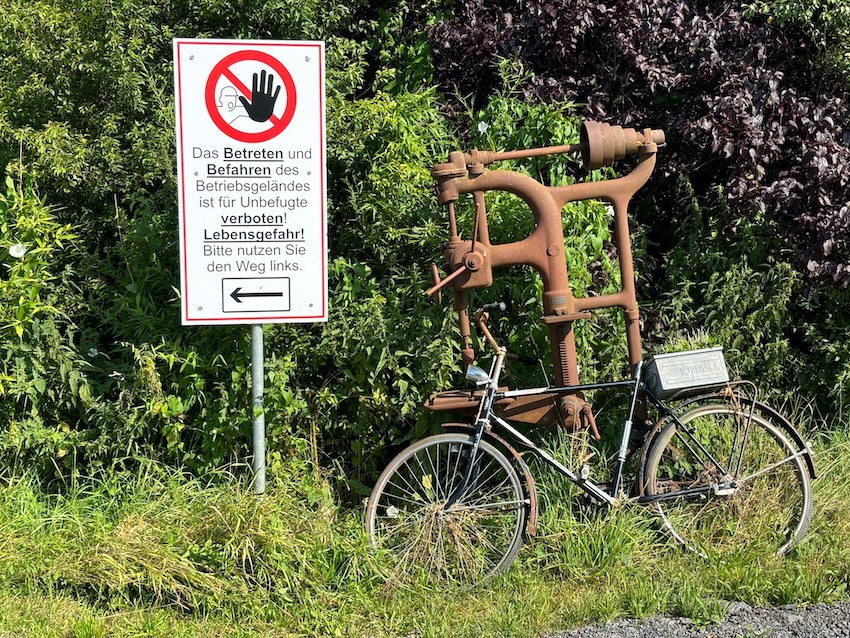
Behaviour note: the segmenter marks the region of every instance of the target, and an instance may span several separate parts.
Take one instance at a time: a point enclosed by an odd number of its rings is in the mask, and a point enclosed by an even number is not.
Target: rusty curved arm
[[[486,172],[476,177],[457,178],[452,182],[458,194],[474,193],[477,197],[485,191],[496,190],[508,192],[518,196],[529,206],[536,224],[534,231],[523,240],[507,244],[490,244],[489,237],[481,237],[478,241],[487,248],[490,267],[525,265],[533,266],[543,278],[545,291],[557,292],[568,291],[568,276],[563,263],[564,242],[561,220],[561,212],[566,203],[591,199],[602,199],[612,202],[615,212],[615,240],[617,244],[621,275],[621,291],[613,294],[584,298],[574,298],[569,294],[565,310],[571,313],[600,308],[618,306],[628,310],[635,306],[634,277],[628,221],[628,204],[636,192],[646,184],[655,167],[657,155],[653,152],[643,153],[638,167],[627,175],[616,179],[598,182],[588,182],[557,187],[544,186],[529,176],[511,171],[495,170]],[[545,308],[544,312],[549,313],[555,308]]]

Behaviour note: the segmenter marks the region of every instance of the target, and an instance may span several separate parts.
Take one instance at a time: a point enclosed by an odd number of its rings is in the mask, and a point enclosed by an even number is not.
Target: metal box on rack
[[[662,399],[668,399],[679,394],[686,394],[690,390],[725,384],[730,380],[721,347],[704,349],[652,356],[648,362],[643,375],[645,384],[653,394]]]

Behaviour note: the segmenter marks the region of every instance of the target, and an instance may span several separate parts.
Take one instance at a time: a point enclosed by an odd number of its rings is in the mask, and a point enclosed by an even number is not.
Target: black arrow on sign
[[[283,297],[284,293],[282,292],[240,292],[242,287],[238,287],[230,294],[231,298],[238,303],[242,303],[242,298],[275,297]]]

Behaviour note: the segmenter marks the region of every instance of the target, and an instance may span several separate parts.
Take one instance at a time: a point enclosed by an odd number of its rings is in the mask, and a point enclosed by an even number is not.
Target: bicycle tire
[[[369,544],[382,550],[388,562],[388,580],[404,583],[419,581],[430,585],[471,587],[505,571],[513,561],[522,543],[528,508],[528,503],[519,474],[506,456],[490,442],[481,440],[469,485],[453,505],[445,510],[446,501],[460,484],[475,439],[470,433],[448,433],[428,437],[410,446],[398,454],[381,474],[367,503],[365,521]]]
[[[727,402],[715,402],[692,408],[680,417],[682,429],[671,418],[653,438],[641,479],[647,497],[679,490],[708,488],[703,494],[655,503],[654,507],[662,518],[664,527],[681,546],[704,557],[733,555],[784,554],[802,539],[808,529],[813,511],[813,500],[810,477],[801,452],[779,427],[766,416],[748,406]]]

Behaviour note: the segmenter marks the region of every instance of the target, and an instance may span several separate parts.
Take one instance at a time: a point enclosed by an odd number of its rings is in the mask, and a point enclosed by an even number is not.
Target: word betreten
[[[266,160],[270,159],[281,160],[285,160],[285,151],[281,150],[260,148],[262,149],[235,149],[228,147],[224,147],[224,159],[228,160],[232,159],[243,160],[257,160],[261,159]]]

